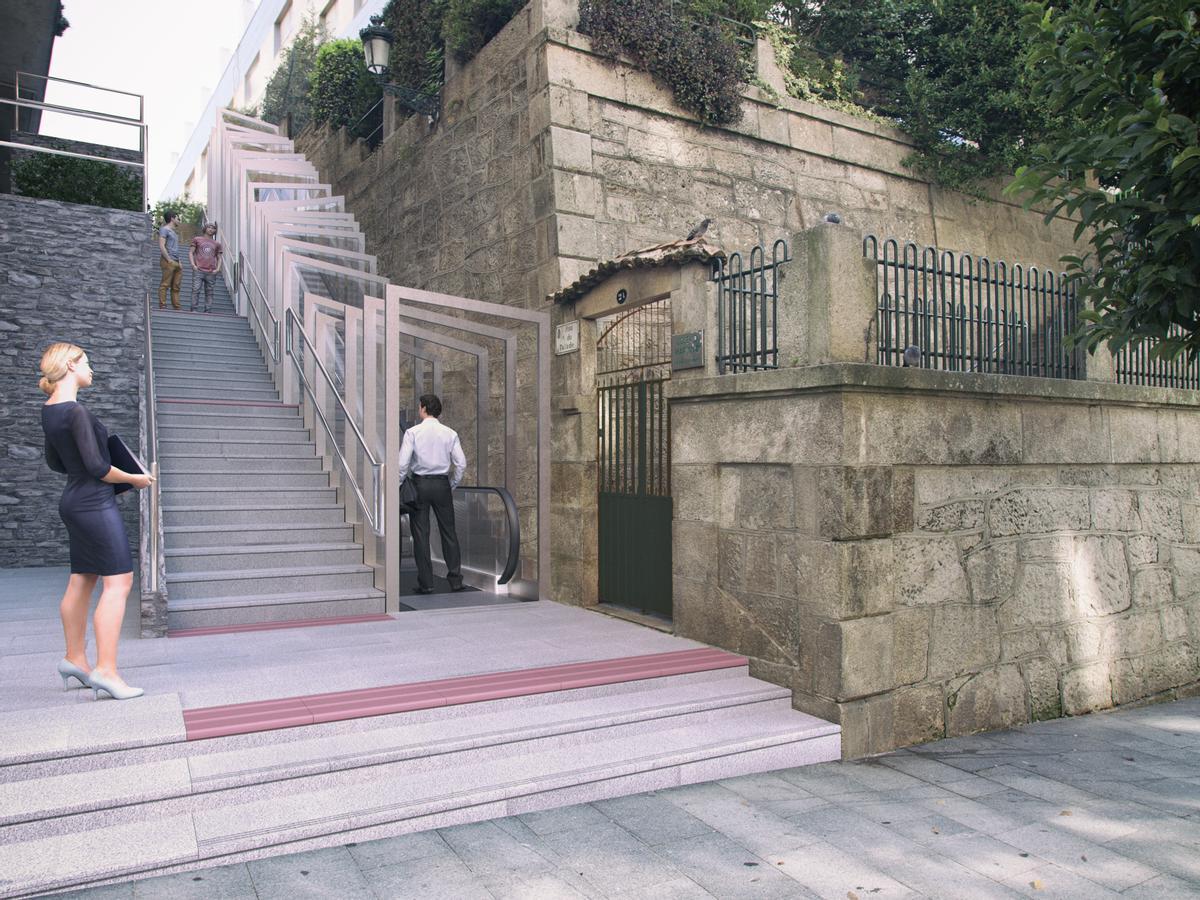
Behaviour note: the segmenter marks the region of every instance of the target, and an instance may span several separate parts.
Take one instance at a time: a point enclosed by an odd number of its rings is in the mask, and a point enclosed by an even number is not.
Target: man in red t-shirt
[[[215,239],[218,228],[216,222],[209,222],[205,226],[202,234],[193,238],[189,250],[189,257],[193,270],[193,285],[191,311],[196,311],[199,301],[200,290],[202,286],[205,293],[205,312],[212,312],[214,284],[219,272],[220,258],[223,249],[221,243]]]

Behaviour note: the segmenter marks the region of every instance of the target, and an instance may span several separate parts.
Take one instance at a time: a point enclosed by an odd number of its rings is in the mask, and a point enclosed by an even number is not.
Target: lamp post
[[[414,112],[425,115],[431,127],[440,115],[440,92],[430,95],[386,81],[389,70],[390,51],[394,41],[394,35],[383,23],[382,16],[372,16],[369,25],[359,32],[363,48],[367,70],[377,78],[384,94],[395,98],[403,105]]]

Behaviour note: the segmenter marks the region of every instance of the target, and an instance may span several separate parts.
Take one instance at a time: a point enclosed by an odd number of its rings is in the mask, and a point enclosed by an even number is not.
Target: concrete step
[[[243,474],[259,472],[300,473],[323,472],[322,462],[318,457],[306,458],[272,457],[265,456],[236,458],[174,455],[162,460],[160,467],[164,474],[227,473]]]
[[[244,400],[265,400],[270,401],[279,399],[277,392],[272,389],[249,389],[218,387],[210,388],[172,386],[168,389],[158,388],[158,396],[162,399],[189,399]]]
[[[268,426],[290,421],[303,421],[294,409],[291,416],[264,416],[253,407],[241,408],[234,407],[222,412],[198,412],[186,411],[187,407],[175,403],[158,410],[157,420],[160,426],[190,427],[226,424],[230,426],[245,426],[260,422]]]
[[[155,377],[191,378],[208,374],[222,373],[230,377],[241,375],[262,376],[269,376],[270,372],[265,363],[253,361],[242,364],[226,361],[217,368],[192,361],[186,362],[166,362],[155,357]]]
[[[385,594],[369,586],[326,591],[293,592],[276,595],[245,595],[226,597],[208,597],[195,600],[171,598],[168,613],[168,631],[295,621],[363,615],[378,615],[384,612]]]
[[[195,330],[191,332],[159,332],[153,334],[153,348],[156,352],[174,349],[187,350],[207,350],[211,351],[236,350],[258,351],[258,347],[251,333],[244,328],[219,332],[213,331]]]
[[[156,386],[170,382],[185,383],[223,384],[235,387],[239,385],[275,387],[274,383],[265,365],[256,371],[246,367],[236,370],[221,368],[196,367],[189,369],[176,366],[162,368],[155,366]]]
[[[165,552],[168,578],[179,572],[243,572],[267,569],[304,568],[314,569],[325,566],[349,566],[363,563],[363,547],[351,541],[339,543],[316,543],[260,544],[241,547],[207,547],[181,548],[168,545]]]
[[[191,794],[186,801],[158,800],[118,809],[104,809],[37,823],[6,827],[0,845],[0,870],[9,872],[6,888],[15,892],[72,887],[124,874],[216,859],[228,863],[277,848],[288,852],[356,841],[366,836],[380,836],[555,807],[585,799],[596,799],[831,759],[837,754],[837,728],[792,711],[783,700],[732,708],[726,715],[708,711],[678,715],[658,723],[633,722],[568,734],[545,735],[503,745],[416,757],[340,771],[324,771],[268,785],[247,785]],[[79,852],[96,844],[114,848],[103,855]]]
[[[197,334],[227,334],[232,336],[245,337],[251,333],[248,320],[239,316],[225,316],[213,314],[203,315],[192,314],[185,319],[171,317],[153,318],[151,325],[152,337],[156,339],[162,336],[175,336],[187,338]]]
[[[217,366],[225,361],[242,364],[265,362],[263,355],[257,346],[242,346],[220,347],[199,346],[182,342],[163,343],[152,346],[156,366],[161,362],[168,365],[176,362]]]
[[[190,456],[199,453],[230,457],[267,455],[305,458],[315,456],[315,446],[312,442],[302,443],[288,443],[265,440],[246,439],[242,440],[207,439],[185,440],[165,440],[160,437],[159,442],[160,455],[165,458],[171,458],[177,456]]]
[[[164,526],[165,544],[170,549],[197,547],[243,547],[297,543],[325,544],[330,543],[347,543],[353,540],[354,527],[348,524],[320,525],[285,522],[260,522],[253,526],[241,528],[233,525],[196,525]]]
[[[303,505],[336,504],[336,490],[330,487],[314,488],[259,487],[254,489],[211,487],[207,488],[195,487],[175,488],[165,483],[162,490],[163,506],[188,506],[197,505],[220,506],[249,506],[260,504],[265,507],[291,503]]]
[[[208,599],[220,597],[234,598],[256,595],[279,595],[312,592],[354,591],[374,587],[374,577],[372,568],[360,564],[351,564],[230,571],[177,571],[168,575],[168,590],[169,602]]]
[[[210,504],[173,504],[164,497],[163,513],[165,526],[206,526],[259,527],[264,523],[283,522],[294,524],[329,525],[342,525],[346,523],[344,508],[340,505],[325,503],[260,503],[217,506]]]
[[[161,376],[156,377],[156,391],[166,397],[179,390],[204,390],[209,392],[209,396],[221,396],[234,392],[242,393],[249,391],[273,394],[277,395],[274,383],[265,373],[238,379],[218,379],[207,375],[192,377],[177,377],[165,378]]]
[[[165,489],[179,490],[201,488],[215,488],[234,491],[252,491],[259,488],[282,488],[295,489],[330,488],[328,473],[322,471],[312,472],[181,472],[173,469],[162,473],[161,486]]]
[[[189,414],[230,414],[237,415],[294,417],[300,415],[297,405],[288,405],[275,401],[237,402],[216,400],[207,402],[195,400],[173,401],[160,399],[157,408],[160,415],[174,413]]]
[[[293,443],[311,441],[310,434],[298,417],[293,419],[277,418],[262,420],[262,425],[215,425],[211,426],[163,424],[158,429],[159,440],[183,440],[197,438],[224,440],[228,439],[237,440],[253,437],[267,441]]]

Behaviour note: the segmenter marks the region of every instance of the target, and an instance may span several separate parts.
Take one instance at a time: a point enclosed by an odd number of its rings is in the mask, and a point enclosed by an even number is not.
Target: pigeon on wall
[[[706,218],[694,228],[690,232],[685,240],[690,241],[697,239],[703,236],[712,222],[712,218]]]

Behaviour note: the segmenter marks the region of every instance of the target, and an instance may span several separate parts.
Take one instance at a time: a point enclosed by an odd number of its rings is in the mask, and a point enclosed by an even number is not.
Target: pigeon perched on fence
[[[712,218],[706,218],[694,228],[690,232],[685,240],[690,241],[697,239],[703,236],[712,222]]]
[[[919,347],[915,345],[908,345],[903,352],[903,367],[921,367],[921,351]]]

